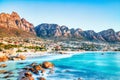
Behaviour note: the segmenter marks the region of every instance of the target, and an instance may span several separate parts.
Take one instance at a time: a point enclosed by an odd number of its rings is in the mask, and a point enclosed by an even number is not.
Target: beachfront
[[[10,79],[8,78],[15,80],[17,79],[19,75],[18,72],[25,71],[25,73],[27,68],[28,72],[32,73],[32,77],[36,80],[41,77],[46,79],[47,80],[53,80],[57,79],[62,80],[71,80],[81,78],[79,79],[87,80],[91,78],[96,79],[111,79],[111,80],[115,79],[117,80],[119,77],[119,70],[120,66],[118,65],[116,65],[112,66],[111,63],[112,61],[112,64],[119,63],[119,52],[94,52],[90,51],[92,52],[84,52],[72,54],[70,55],[66,54],[48,55],[42,56],[36,57],[38,56],[33,57],[29,57],[25,59],[27,60],[17,61],[12,61],[2,62],[8,66],[0,69],[2,69],[7,71],[11,71],[13,73],[9,75],[15,75],[12,77],[4,78],[4,73],[0,74],[0,75],[3,80],[6,79]],[[40,69],[39,73],[40,74],[38,74],[31,72],[29,68],[33,68],[30,66],[29,65],[33,64],[38,65],[43,63],[44,61],[48,61],[53,63],[54,65],[54,72],[51,74],[49,74],[49,69],[45,69],[45,72],[43,76]],[[66,75],[71,75],[71,77],[70,77]],[[113,68],[114,70],[114,71],[110,69]],[[110,74],[112,71],[113,75]],[[9,74],[9,72],[5,73],[8,74]],[[106,75],[104,78],[103,75]],[[111,58],[115,58],[113,59],[111,60]],[[117,61],[115,60],[114,59],[117,59]],[[104,55],[101,54],[104,53]],[[99,54],[94,54],[97,53]],[[38,69],[40,68],[39,66]],[[91,76],[89,75],[92,74]],[[17,77],[14,76],[16,75]],[[23,74],[22,77],[24,76]],[[117,74],[116,72],[117,70]],[[37,56],[37,53],[36,54]],[[99,70],[100,69],[102,70]]]

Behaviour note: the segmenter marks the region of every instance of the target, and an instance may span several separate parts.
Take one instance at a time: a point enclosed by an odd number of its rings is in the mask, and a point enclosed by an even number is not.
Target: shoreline
[[[50,52],[44,51],[46,52],[37,51],[39,52],[20,52],[15,55],[19,54],[23,55],[27,58],[32,58],[36,57],[47,56],[58,55],[70,55],[73,54],[71,55],[78,54],[91,53],[91,52],[95,53],[96,52],[120,52],[120,51],[62,51],[54,52]],[[62,53],[63,54],[61,54],[61,53]]]
[[[54,57],[53,59],[57,59],[62,58],[69,57],[73,55],[80,54],[92,53],[96,54],[97,52],[97,54],[101,52],[101,53],[112,52],[120,52],[120,51],[62,51],[54,52],[50,52],[44,51],[46,52],[37,51],[39,52],[20,52],[16,54],[14,54],[14,56],[19,55],[19,54],[24,56],[27,58],[24,60],[19,60],[13,61],[15,60],[11,61],[13,60],[5,61],[6,62],[17,62],[15,61],[19,62],[30,61],[30,59],[35,58],[47,57],[49,58],[45,60],[52,60],[51,57],[55,56]],[[63,54],[59,53],[62,52],[63,52]],[[5,62],[0,62],[3,63]]]
[[[37,51],[39,52],[20,52],[15,55],[20,54],[26,56],[26,58],[38,57],[43,56],[47,56],[58,55],[67,55],[76,54],[80,54],[86,52],[86,51],[59,51],[55,52],[57,51],[53,52],[46,52],[48,51],[43,52]],[[60,53],[62,52],[62,54]]]

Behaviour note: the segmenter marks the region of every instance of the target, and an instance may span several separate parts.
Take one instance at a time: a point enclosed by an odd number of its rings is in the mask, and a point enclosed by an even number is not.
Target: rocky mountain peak
[[[14,29],[18,31],[21,31],[19,30],[30,33],[35,35],[34,26],[26,20],[25,19],[20,17],[16,12],[12,12],[11,14],[5,13],[1,13],[0,16],[0,28],[6,28],[6,31],[8,29],[12,29],[13,30]],[[13,33],[12,31],[11,34]],[[21,32],[21,34],[22,34],[22,33]]]
[[[83,30],[79,28],[77,28],[76,31],[82,32]]]
[[[116,33],[120,38],[120,31]]]
[[[13,11],[10,16],[12,16],[10,17],[16,20],[20,20],[20,16],[15,12]]]

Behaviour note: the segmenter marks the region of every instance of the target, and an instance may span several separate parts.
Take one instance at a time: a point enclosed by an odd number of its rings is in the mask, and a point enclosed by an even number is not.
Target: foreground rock
[[[27,58],[25,56],[20,54],[20,55],[15,56],[11,56],[6,53],[0,52],[0,62],[4,62],[10,60],[18,61],[19,60],[25,60]],[[6,65],[0,65],[0,67],[4,66]]]
[[[50,62],[46,62],[48,61],[44,62],[43,61],[42,67],[48,69],[49,68],[53,68],[55,66]]]
[[[0,74],[6,73],[8,71],[4,70],[0,70]]]
[[[27,58],[23,55],[18,55],[18,58],[22,59],[20,60],[25,60]]]
[[[34,74],[40,77],[37,78],[37,80],[47,80],[43,77],[46,72],[46,74],[52,74],[54,72],[53,68],[54,68],[54,66],[53,63],[46,61],[41,64],[38,64],[35,62],[27,66],[25,68],[24,67],[22,72],[20,72],[20,77],[18,78],[18,80],[34,80],[34,78],[32,77],[32,74]],[[47,69],[48,69],[48,70]],[[47,70],[47,71],[46,71]],[[24,75],[24,76],[23,76]],[[39,75],[40,75],[40,76]]]
[[[39,65],[35,65],[34,68],[36,70],[42,70],[43,68]]]
[[[8,61],[8,56],[4,55],[0,55],[0,62],[3,62]]]
[[[38,78],[38,80],[47,80],[43,77],[39,77],[41,78]]]
[[[5,64],[1,64],[0,67],[1,68],[7,67],[7,65]]]
[[[9,60],[19,61],[17,60],[25,60],[27,58],[23,55],[18,55],[16,56],[11,56],[10,55]]]
[[[31,73],[29,72],[25,72],[24,75],[20,80],[34,80],[34,78],[33,78]]]
[[[32,62],[34,63],[30,64],[31,67],[33,67],[38,64],[36,62]]]

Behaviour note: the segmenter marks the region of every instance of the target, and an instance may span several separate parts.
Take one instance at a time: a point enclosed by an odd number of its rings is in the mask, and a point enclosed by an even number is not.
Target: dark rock
[[[70,70],[66,70],[63,72],[72,72]]]
[[[34,74],[39,75],[39,71],[38,70],[34,70],[33,72]]]
[[[11,75],[7,75],[2,78],[9,78],[10,76]]]
[[[33,75],[29,72],[25,72],[24,75],[25,77],[29,77]]]
[[[33,68],[29,68],[30,71],[33,72],[36,70]]]
[[[5,74],[12,74],[14,73],[10,71],[6,71],[6,72],[3,73]]]
[[[16,77],[14,76],[9,74],[3,77],[4,78]]]
[[[26,67],[22,69],[26,70],[30,70],[32,68],[28,67]]]
[[[36,62],[32,62],[34,63],[30,64],[31,67],[33,67],[38,64]]]
[[[0,70],[0,74],[6,73],[8,71],[4,70]]]
[[[23,62],[19,62],[21,63],[17,63],[20,64],[27,64]]]
[[[24,75],[26,77],[22,77],[23,80],[27,79],[26,80],[28,79],[29,80],[34,80],[34,78],[33,78],[31,73],[29,72],[25,72]]]

